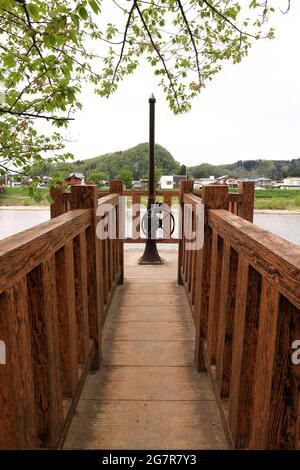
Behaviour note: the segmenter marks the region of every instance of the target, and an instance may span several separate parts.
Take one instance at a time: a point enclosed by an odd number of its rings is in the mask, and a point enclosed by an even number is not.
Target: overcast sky
[[[157,99],[156,110],[156,142],[167,148],[177,160],[189,166],[207,162],[214,164],[228,163],[241,159],[288,159],[300,157],[300,138],[299,134],[300,120],[300,65],[299,40],[300,1],[293,0],[289,14],[272,18],[276,31],[276,37],[273,41],[263,40],[256,43],[251,49],[248,57],[239,65],[227,65],[194,101],[191,112],[176,117],[169,109],[150,67],[145,63],[141,64],[137,71],[122,82],[117,92],[108,100],[96,96],[89,85],[84,91],[82,98],[84,109],[76,114],[76,122],[71,125],[68,136],[75,142],[67,144],[67,150],[73,152],[76,158],[84,159],[119,150],[124,150],[139,143],[148,141],[148,98],[153,91]]]

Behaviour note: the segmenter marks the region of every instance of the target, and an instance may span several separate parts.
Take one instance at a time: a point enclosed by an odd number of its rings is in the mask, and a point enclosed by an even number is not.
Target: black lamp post
[[[152,239],[151,216],[151,210],[155,202],[155,106],[156,100],[153,93],[149,99],[150,108],[149,123],[149,171],[148,190],[148,194],[147,215],[148,213],[147,237],[146,241],[145,248],[143,255],[139,260],[139,264],[148,264],[152,265],[163,264],[163,262],[160,257],[157,250],[156,240]]]

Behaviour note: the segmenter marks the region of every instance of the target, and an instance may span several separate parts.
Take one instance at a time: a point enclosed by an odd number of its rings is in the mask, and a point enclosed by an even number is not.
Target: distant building
[[[136,180],[132,181],[132,189],[140,190],[144,190],[147,189],[148,185],[148,179],[139,179],[141,180]]]
[[[65,178],[65,182],[69,185],[80,185],[84,184],[84,175],[80,173],[70,173],[68,177]]]
[[[237,188],[239,187],[239,183],[237,179],[235,178],[228,178],[228,179],[227,183],[230,188]]]
[[[187,179],[186,175],[174,175],[173,178],[173,184],[174,182],[173,188],[176,189],[180,187],[180,182],[182,181],[186,181]]]
[[[299,186],[300,184],[300,177],[288,177],[283,180],[284,185],[285,184],[287,184],[291,186]]]
[[[23,186],[23,182],[19,181],[17,181],[11,180],[11,187],[15,188],[19,188]]]
[[[278,185],[275,185],[281,189],[300,189],[300,177],[288,177],[284,179],[282,183],[278,183]]]
[[[148,185],[148,179],[140,179],[141,187],[141,189],[147,189]]]
[[[260,177],[255,180],[255,187],[260,188],[264,188],[272,186],[272,180],[269,178],[264,177]]]
[[[216,178],[213,176],[211,176],[207,178],[201,178],[194,181],[194,189],[199,190],[200,188],[201,190],[203,186],[212,184],[216,184],[217,182]]]
[[[263,189],[271,187],[275,186],[274,185],[274,183],[272,179],[264,177],[258,177],[260,178],[242,179],[237,181],[242,182],[253,182],[255,186],[255,189]]]
[[[141,189],[142,185],[141,187],[141,182],[140,180],[136,180],[132,182],[132,188],[135,189]]]
[[[216,179],[216,183],[219,184],[227,184],[227,182],[229,178],[229,176],[228,175],[224,175],[222,176],[214,178]]]
[[[158,183],[159,188],[163,190],[164,189],[173,189],[173,176],[171,175],[162,175]]]
[[[180,181],[182,181],[186,180],[186,175],[162,175],[158,183],[159,188],[163,190],[166,189],[175,189],[179,188],[180,184]]]
[[[201,184],[200,180],[194,180],[194,183],[193,188],[196,190],[198,190],[202,188],[202,184]]]
[[[51,183],[52,179],[52,177],[48,176],[44,176],[40,178],[40,183],[38,185],[39,188],[48,188]]]
[[[196,190],[200,190],[204,186],[214,184],[224,185],[228,185],[231,188],[238,188],[239,184],[238,180],[228,175],[222,175],[224,176],[217,177],[211,176],[208,178],[201,178],[194,181],[194,187]]]
[[[236,188],[240,185],[239,184],[238,180],[234,178],[229,176],[230,175],[224,175],[216,178],[216,183],[219,184],[225,184],[229,186],[231,188]]]

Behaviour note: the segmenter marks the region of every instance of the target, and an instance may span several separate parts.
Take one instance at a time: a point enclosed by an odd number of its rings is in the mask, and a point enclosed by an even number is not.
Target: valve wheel
[[[151,239],[171,238],[171,236],[174,232],[175,228],[175,219],[168,205],[163,203],[156,202],[152,208],[145,213],[142,219],[141,225],[142,231],[147,238],[148,234],[148,221],[151,217]],[[164,235],[160,238],[156,237],[156,233],[160,228]],[[169,218],[170,222],[170,226],[166,227]]]

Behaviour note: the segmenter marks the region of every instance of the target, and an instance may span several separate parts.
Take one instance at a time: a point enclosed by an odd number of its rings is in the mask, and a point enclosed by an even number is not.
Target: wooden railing
[[[251,222],[253,221],[254,203],[254,184],[246,182],[240,183],[239,189],[239,193],[229,193],[227,185],[208,185],[204,187],[202,191],[194,191],[193,186],[193,180],[182,181],[179,196],[180,210],[178,222],[180,235],[179,240],[178,269],[178,282],[185,285],[193,315],[195,311],[195,306],[198,300],[196,296],[200,293],[195,284],[197,267],[202,261],[203,250],[186,250],[186,244],[189,243],[184,232],[184,217],[185,207],[189,206],[192,211],[185,216],[193,218],[191,222],[193,229],[195,229],[197,205],[202,205],[206,208],[205,217],[207,220],[207,210],[224,207],[231,213],[235,214]],[[206,265],[210,261],[205,259],[204,264]],[[203,230],[207,230],[207,225],[206,223]]]
[[[56,448],[62,445],[89,369],[98,369],[101,361],[101,338],[102,328],[115,287],[123,278],[123,267],[122,242],[119,238],[110,240],[100,240],[96,237],[97,207],[105,202],[110,202],[112,211],[119,212],[119,194],[110,195],[107,199],[98,201],[98,193],[94,186],[72,187],[69,203],[71,210],[35,227],[8,238],[0,242],[0,341],[5,345],[6,359],[0,365],[0,449]],[[116,231],[119,236],[119,222],[116,216]]]
[[[129,200],[132,211],[131,212],[131,227],[129,228],[129,232],[133,236],[128,236],[125,241],[128,243],[136,243],[145,242],[145,235],[141,236],[141,223],[142,205],[145,212],[146,210],[148,192],[145,190],[124,190],[122,195],[126,196]],[[173,204],[176,211],[176,202],[178,205],[178,198],[179,192],[175,190],[156,190],[156,196],[171,209]],[[168,238],[163,238],[159,240],[162,243],[178,243],[178,240],[176,236]],[[167,226],[170,226],[170,222],[166,221]],[[144,204],[142,204],[142,198],[144,198]]]
[[[146,211],[146,201],[148,194],[147,190],[128,190],[124,189],[121,194],[126,197],[126,203],[127,208],[131,208],[131,218],[129,232],[135,235],[126,237],[125,243],[145,243],[145,235],[141,236],[141,218],[142,208]],[[253,221],[254,186],[254,184],[246,182],[240,184],[238,193],[230,193],[228,196],[228,210],[232,213],[236,214],[250,221]],[[176,217],[178,211],[178,207],[180,203],[180,190],[157,190],[156,195],[158,199],[169,207],[174,215],[177,224],[180,217]],[[67,192],[63,194],[63,199],[60,198],[58,204],[67,208],[70,197]],[[178,243],[178,238],[175,234],[170,238],[163,238],[158,241],[162,243]],[[111,193],[111,187],[109,191],[99,190],[99,197],[103,197]],[[201,198],[202,191],[192,190],[193,194]],[[187,187],[192,183],[192,181],[183,182],[182,188]],[[169,226],[170,222],[166,220],[166,225]]]
[[[121,188],[121,182],[119,182],[119,189],[122,195],[126,197],[124,207],[124,211],[131,209],[131,220],[127,221],[129,225],[128,230],[131,235],[125,238],[125,243],[145,243],[145,235],[141,236],[141,220],[142,208],[146,211],[146,199],[148,194],[147,190],[128,190]],[[254,184],[246,182],[240,184],[238,193],[230,193],[228,196],[228,211],[253,222]],[[71,207],[71,193],[52,188],[51,193],[52,200],[51,211],[51,216],[55,217],[69,211]],[[157,190],[155,196],[170,208],[175,216],[176,224],[180,218],[177,214],[181,196],[180,190]],[[164,238],[158,241],[164,243],[178,243],[178,238],[175,234],[170,238]],[[113,186],[108,190],[98,190],[98,197],[102,198],[112,193]],[[192,184],[192,181],[183,181],[182,188],[187,187]],[[202,191],[192,190],[193,194],[201,198]],[[126,219],[124,213],[124,225]],[[169,220],[166,225],[169,226]]]
[[[199,371],[207,370],[210,376],[229,445],[234,448],[265,449],[300,449],[299,404],[300,366],[292,362],[293,342],[300,339],[300,248],[229,212],[226,199],[226,188],[216,186],[204,189],[202,200],[205,204],[204,247],[190,255],[185,252],[183,240],[179,276],[186,287],[190,301],[193,305],[196,330],[195,362]],[[190,195],[183,197],[183,203],[191,203]],[[190,288],[195,283],[198,289]]]
[[[125,238],[125,243],[144,243],[146,239],[144,235],[141,237],[141,220],[142,210],[146,211],[146,201],[148,193],[147,190],[129,190],[123,189],[123,183],[119,182],[119,186],[120,194],[126,197],[123,209],[124,211],[123,221],[126,226],[126,210],[131,210],[131,217],[130,222],[127,218],[128,231],[130,235]],[[232,193],[228,194],[228,211],[253,222],[254,184],[246,182],[240,184],[238,193]],[[52,200],[51,211],[51,216],[55,217],[70,210],[71,206],[71,193],[52,188],[51,193]],[[180,202],[181,195],[180,190],[156,190],[156,197],[169,207],[175,217],[175,225],[181,217],[178,214],[178,206]],[[101,198],[105,197],[112,193],[113,186],[114,182],[111,182],[109,190],[98,190],[98,197]],[[178,238],[175,234],[177,229],[171,238],[166,237],[158,241],[161,243],[178,243]],[[182,182],[182,188],[188,187],[193,183],[191,180]],[[193,187],[191,191],[195,196],[202,197],[202,191],[193,190]],[[166,226],[170,227],[170,221],[166,221]]]
[[[227,192],[226,201],[227,199],[226,208],[228,211],[245,219],[253,223],[254,205],[254,183],[250,182],[240,182],[239,185],[239,192]],[[180,196],[182,200],[182,194],[187,192],[190,187],[189,184],[193,184],[190,180],[188,183],[184,182],[182,183],[180,192],[182,192]],[[196,191],[192,188],[192,193],[198,197],[202,199],[203,191]],[[204,192],[206,189],[206,195],[207,193],[206,187],[210,187],[221,186],[228,187],[225,185],[208,185],[204,187]]]

